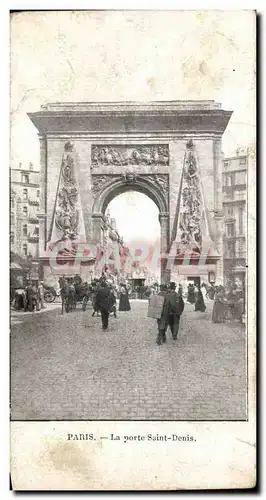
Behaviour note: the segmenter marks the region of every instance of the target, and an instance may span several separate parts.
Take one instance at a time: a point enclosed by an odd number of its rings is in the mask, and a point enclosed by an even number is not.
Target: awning
[[[22,266],[21,266],[17,263],[16,262],[12,262],[10,265],[10,269],[21,270],[23,269]]]

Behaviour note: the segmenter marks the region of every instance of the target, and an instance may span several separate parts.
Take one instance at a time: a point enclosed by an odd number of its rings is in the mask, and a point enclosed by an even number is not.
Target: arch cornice
[[[169,207],[168,195],[169,191],[169,178],[168,174],[145,174],[141,175],[129,174],[125,174],[125,176],[109,175],[93,175],[93,194],[94,198],[93,209],[93,213],[105,213],[107,206],[117,195],[133,190],[147,195],[156,205],[158,207],[159,213],[168,213]]]

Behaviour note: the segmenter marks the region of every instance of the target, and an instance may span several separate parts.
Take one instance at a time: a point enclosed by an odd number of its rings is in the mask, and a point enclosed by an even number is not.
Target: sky
[[[113,199],[108,206],[112,218],[116,218],[117,229],[121,234],[125,242],[129,243],[134,241],[139,240],[139,243],[145,242],[150,243],[154,243],[160,239],[160,233],[159,212],[157,207],[154,202],[145,195],[138,192],[131,191],[122,194]],[[125,212],[126,214],[126,221],[125,218]]]
[[[46,102],[93,101],[133,101],[213,99],[222,103],[223,109],[232,110],[233,114],[223,137],[223,151],[226,156],[233,155],[237,147],[244,147],[255,141],[255,14],[251,11],[218,11],[101,11],[79,12],[25,12],[13,14],[11,20],[11,128],[10,132],[11,142],[10,164],[14,168],[20,163],[26,165],[31,162],[39,169],[39,143],[36,130],[27,116],[28,112],[38,111]],[[154,219],[156,208],[149,199],[135,193],[134,197],[126,195],[112,202],[113,215],[119,220],[118,228],[122,235],[128,232],[129,206],[134,205],[134,209],[146,214],[145,235],[152,228],[154,235],[156,223]],[[144,225],[136,222],[139,218],[135,217],[131,221],[135,220],[135,228],[143,232]]]

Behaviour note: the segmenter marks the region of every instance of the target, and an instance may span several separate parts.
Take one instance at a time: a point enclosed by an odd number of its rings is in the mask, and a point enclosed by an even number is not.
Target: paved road
[[[155,321],[147,317],[147,302],[132,301],[132,312],[119,313],[118,319],[111,317],[109,331],[101,331],[99,317],[92,318],[90,309],[84,313],[79,309],[62,317],[59,310],[49,310],[44,313],[21,316],[23,323],[13,324],[11,330],[11,418],[15,420],[56,420],[137,419],[158,420],[244,420],[246,416],[246,376],[245,331],[241,324],[213,325],[210,320],[212,303],[208,304],[206,313],[193,312],[193,306],[187,303],[181,321],[179,337],[175,343],[167,333],[167,343],[159,347],[155,344],[156,330]]]

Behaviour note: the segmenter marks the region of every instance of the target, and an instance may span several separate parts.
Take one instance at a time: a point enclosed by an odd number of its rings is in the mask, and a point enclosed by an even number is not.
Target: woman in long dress
[[[120,292],[119,307],[119,311],[127,311],[131,310],[131,308],[128,296],[128,291],[125,285],[121,283],[120,288]]]
[[[217,291],[215,295],[213,308],[212,315],[212,322],[215,323],[223,323],[225,320],[225,299],[224,297],[225,293],[223,288],[222,288]]]
[[[192,304],[194,304],[196,299],[195,298],[195,290],[194,285],[190,284],[188,285],[187,294],[187,301],[191,303]]]
[[[195,304],[195,311],[205,312],[206,308],[206,306],[204,302],[203,295],[200,288],[200,285],[197,285],[197,290],[196,294],[197,296]]]

